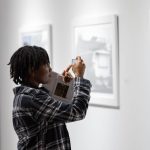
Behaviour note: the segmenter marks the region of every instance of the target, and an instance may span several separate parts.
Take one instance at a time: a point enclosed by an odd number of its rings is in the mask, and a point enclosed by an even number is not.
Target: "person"
[[[38,86],[41,84],[46,84],[48,80],[51,75],[52,69],[50,66],[50,63],[48,55],[45,49],[35,46],[23,46],[16,51],[12,56],[8,65],[10,65],[10,75],[14,82],[19,85],[13,89],[14,93],[13,110],[12,114],[13,120],[13,125],[19,140],[17,146],[19,150],[71,150],[71,144],[69,134],[66,125],[66,123],[80,120],[84,118],[86,114],[90,97],[91,85],[90,81],[84,78],[85,66],[84,62],[80,56],[77,57],[75,64],[72,64],[63,72],[64,78],[69,78],[68,71],[71,67],[75,75],[74,82],[74,95],[72,99],[72,103],[68,104],[53,98],[48,92],[45,88]]]

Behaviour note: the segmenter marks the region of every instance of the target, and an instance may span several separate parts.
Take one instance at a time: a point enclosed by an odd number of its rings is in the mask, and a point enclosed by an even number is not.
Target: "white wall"
[[[81,16],[99,16],[107,14],[119,14],[119,32],[120,54],[120,109],[112,109],[97,107],[89,107],[86,119],[82,121],[68,124],[73,150],[150,150],[150,121],[149,117],[150,111],[149,107],[150,103],[149,98],[150,100],[150,70],[149,66],[150,62],[149,56],[150,54],[148,41],[150,33],[149,31],[150,23],[149,25],[150,13],[149,14],[150,6],[150,2],[147,0],[90,0],[24,0],[1,0],[0,5],[0,73],[1,88],[0,93],[0,150],[16,150],[17,137],[13,129],[11,119],[12,103],[13,97],[12,88],[15,86],[9,78],[9,68],[6,66],[12,53],[18,48],[18,32],[19,28],[27,24],[52,23],[53,27],[53,45],[54,67],[55,70],[61,72],[70,61],[71,51],[71,29],[70,25],[72,20]]]

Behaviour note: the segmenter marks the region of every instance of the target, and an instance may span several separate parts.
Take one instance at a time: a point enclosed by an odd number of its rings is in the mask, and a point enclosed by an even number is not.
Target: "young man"
[[[20,85],[13,89],[15,95],[13,105],[13,122],[14,128],[17,134],[19,139],[18,144],[18,150],[71,150],[69,134],[68,133],[65,123],[80,120],[84,118],[88,107],[88,103],[90,99],[90,90],[91,86],[90,81],[83,78],[84,73],[85,69],[85,65],[81,57],[77,57],[75,65],[71,65],[63,72],[64,78],[69,78],[68,71],[71,67],[75,75],[74,88],[74,95],[71,104],[67,104],[57,100],[53,98],[49,95],[47,90],[39,87],[39,84],[45,84],[47,83],[52,71],[47,53],[43,48],[35,46],[25,46],[18,49],[12,56],[9,63],[10,67],[10,73],[11,77],[15,83]]]

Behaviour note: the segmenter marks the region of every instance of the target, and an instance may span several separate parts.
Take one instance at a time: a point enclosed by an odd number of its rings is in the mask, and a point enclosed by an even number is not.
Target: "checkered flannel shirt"
[[[75,78],[74,87],[74,91],[73,102],[70,104],[64,103],[53,98],[49,95],[47,91],[41,88],[37,89],[21,85],[13,89],[15,95],[13,105],[13,122],[14,128],[17,134],[19,139],[18,144],[18,150],[71,150],[70,138],[65,123],[80,120],[84,118],[88,107],[88,103],[90,99],[90,93],[91,83],[87,79],[79,78]]]

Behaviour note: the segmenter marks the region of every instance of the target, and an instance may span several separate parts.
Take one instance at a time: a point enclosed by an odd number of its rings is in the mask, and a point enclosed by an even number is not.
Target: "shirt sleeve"
[[[37,96],[33,97],[34,113],[34,118],[39,121],[43,121],[58,122],[70,122],[80,120],[84,118],[85,117],[88,106],[88,105],[90,98],[91,85],[90,81],[79,77],[77,77],[76,79],[75,77],[74,88],[74,93],[72,101],[72,103],[70,104],[63,103],[62,101],[56,100],[52,98],[49,94],[46,94],[46,92],[41,92],[37,94],[35,95]]]

